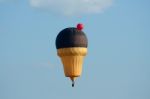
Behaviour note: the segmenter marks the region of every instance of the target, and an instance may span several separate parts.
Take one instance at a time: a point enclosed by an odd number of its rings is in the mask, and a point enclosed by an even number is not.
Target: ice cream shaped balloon
[[[82,66],[85,55],[86,57],[87,52],[87,48],[88,42],[87,38],[85,34],[82,30],[83,28],[83,24],[78,24],[76,28],[74,27],[66,28],[64,29],[57,35],[56,42],[57,53],[59,57],[60,57],[63,64],[65,76],[70,78],[72,81],[72,86],[74,86],[74,82],[75,78],[80,76],[82,72]]]

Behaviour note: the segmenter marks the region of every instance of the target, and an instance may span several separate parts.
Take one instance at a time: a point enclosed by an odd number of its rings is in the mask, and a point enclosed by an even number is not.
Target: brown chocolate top
[[[87,47],[88,43],[87,37],[86,36],[84,32],[80,30],[76,29],[78,28],[70,27],[72,28],[67,28],[63,30],[57,35],[56,42],[56,48],[58,49],[62,48],[77,47]]]

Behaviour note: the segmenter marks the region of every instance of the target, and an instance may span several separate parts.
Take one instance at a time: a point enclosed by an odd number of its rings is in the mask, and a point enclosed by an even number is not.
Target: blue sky
[[[40,8],[35,8],[30,5],[28,1],[21,1],[13,0],[7,1],[3,0],[0,4],[0,99],[70,99],[120,99],[150,99],[150,9],[150,0],[113,0],[111,6],[99,13],[94,14],[92,13],[88,14],[67,16],[60,14],[54,12],[56,11],[47,10]],[[71,87],[71,81],[63,75],[63,67],[56,51],[55,44],[55,40],[58,33],[65,28],[75,26],[79,21],[83,23],[85,27],[83,31],[86,33],[89,41],[88,54],[85,58],[82,76],[76,80],[76,84],[74,88]]]

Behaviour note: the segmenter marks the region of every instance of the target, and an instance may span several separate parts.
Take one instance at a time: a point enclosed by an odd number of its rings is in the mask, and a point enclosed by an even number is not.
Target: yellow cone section
[[[60,57],[64,67],[64,72],[66,77],[70,77],[71,80],[73,80],[77,77],[81,75],[82,71],[82,66],[84,57],[87,53],[87,48],[83,47],[73,47],[69,48],[62,48],[57,50],[57,53],[59,57]]]

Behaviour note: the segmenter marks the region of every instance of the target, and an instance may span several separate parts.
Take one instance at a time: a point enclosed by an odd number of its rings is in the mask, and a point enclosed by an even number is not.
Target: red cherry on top
[[[82,30],[84,27],[84,25],[80,23],[78,25],[77,23],[77,28],[78,30]]]

